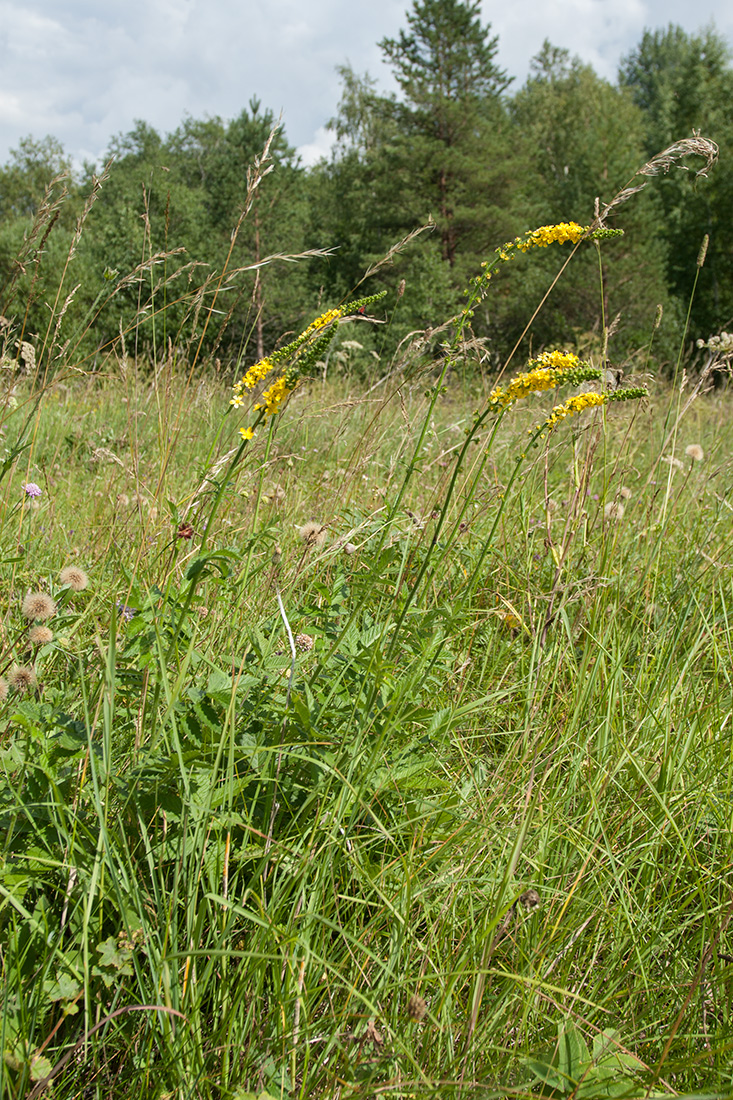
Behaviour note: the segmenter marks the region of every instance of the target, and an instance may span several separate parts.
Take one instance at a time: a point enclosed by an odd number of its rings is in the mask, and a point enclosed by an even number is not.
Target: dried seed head
[[[68,585],[72,590],[77,592],[82,591],[88,587],[89,579],[86,573],[79,566],[71,565],[64,568],[59,575],[59,579],[63,585]]]
[[[698,444],[689,444],[685,450],[685,454],[694,462],[699,462],[704,460],[704,452],[702,447]]]
[[[625,511],[624,506],[619,502],[613,501],[606,504],[604,510],[604,515],[607,520],[619,520],[623,519]]]
[[[55,602],[49,594],[38,592],[29,592],[25,597],[22,604],[22,613],[27,619],[44,620],[51,618],[55,614],[56,608]]]
[[[47,644],[51,642],[54,636],[52,630],[45,626],[37,625],[30,628],[28,635],[29,642],[35,645]]]
[[[622,499],[627,500],[632,497],[632,493],[631,489],[625,486],[622,486],[619,491],[619,494]]]
[[[273,566],[278,566],[282,559],[282,550],[279,544],[276,543],[273,548],[272,557],[271,559]]]
[[[424,998],[418,994],[413,994],[409,999],[407,1006],[407,1014],[410,1019],[419,1022],[423,1020],[427,1014],[428,1010],[427,1004]]]
[[[307,550],[321,547],[326,540],[327,530],[326,526],[313,521],[309,521],[298,529],[298,534],[300,538],[304,543]]]
[[[300,633],[294,637],[295,648],[299,652],[309,652],[314,647],[314,638],[308,634]]]
[[[657,330],[659,327],[663,318],[663,304],[658,304],[657,306],[655,318],[653,326],[653,330]]]
[[[541,900],[537,890],[533,888],[530,888],[521,895],[519,899],[519,903],[526,911],[530,912],[540,907]]]
[[[35,672],[30,666],[14,666],[9,675],[9,682],[10,686],[20,693],[28,691],[36,685],[37,681]]]
[[[8,683],[4,678],[0,677],[0,702],[4,701],[7,697],[8,693]]]

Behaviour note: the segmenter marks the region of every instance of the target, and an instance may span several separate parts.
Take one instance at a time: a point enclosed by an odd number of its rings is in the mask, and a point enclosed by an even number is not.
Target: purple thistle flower
[[[30,483],[25,483],[24,486],[25,491],[28,496],[33,498],[38,497],[42,494],[42,490],[38,484],[32,482]]]

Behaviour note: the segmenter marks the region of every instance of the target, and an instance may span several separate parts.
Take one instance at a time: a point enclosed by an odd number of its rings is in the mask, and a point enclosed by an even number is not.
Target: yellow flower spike
[[[564,243],[568,241],[577,243],[588,229],[574,222],[567,222],[554,225],[547,225],[530,232],[522,239],[517,239],[517,248],[525,253],[534,247],[546,247],[553,243]]]
[[[291,391],[287,384],[285,374],[278,379],[266,390],[262,394],[262,401],[255,406],[255,410],[264,408],[268,417],[275,415]]]

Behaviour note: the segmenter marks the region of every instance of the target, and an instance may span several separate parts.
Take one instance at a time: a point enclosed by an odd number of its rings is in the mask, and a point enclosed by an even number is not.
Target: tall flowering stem
[[[527,449],[534,448],[560,423],[568,417],[612,403],[639,399],[647,396],[647,390],[642,387],[629,387],[613,391],[590,392],[573,395],[563,403],[555,406],[549,416],[534,428],[529,429],[530,438]],[[473,571],[466,585],[469,592],[473,592],[486,556],[491,546],[502,515],[507,496],[514,483],[527,456],[525,451],[517,459],[500,501],[500,505],[488,535],[484,543]],[[600,378],[603,373],[597,368],[591,368],[596,374],[588,376]]]
[[[203,570],[204,551],[224,494],[251,441],[260,425],[278,413],[290,395],[304,379],[311,377],[315,366],[323,357],[336,333],[340,322],[355,314],[364,312],[367,307],[386,296],[384,291],[354,300],[346,305],[331,309],[318,316],[301,334],[288,344],[254,363],[234,385],[229,411],[244,406],[248,395],[261,383],[267,383],[254,407],[256,415],[253,423],[239,429],[240,442],[217,486],[203,530],[198,556],[191,564],[188,571],[189,585],[170,647],[171,652],[190,607],[194,592]]]
[[[302,380],[312,376],[313,366],[322,359],[338,330],[339,323],[347,317],[364,311],[367,307],[385,296],[385,291],[360,298],[346,305],[328,310],[315,319],[295,340],[255,363],[235,384],[230,405],[235,408],[242,407],[247,399],[247,394],[262,382],[269,383],[262,392],[254,410],[263,410],[266,418],[274,416]]]

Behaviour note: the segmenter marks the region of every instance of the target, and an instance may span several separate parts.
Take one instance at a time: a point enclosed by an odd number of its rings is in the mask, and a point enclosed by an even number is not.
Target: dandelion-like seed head
[[[632,496],[632,490],[626,486],[622,486],[619,491],[619,496],[625,500],[629,500]]]
[[[50,618],[55,614],[56,608],[56,604],[52,597],[46,593],[38,592],[29,592],[25,597],[22,604],[22,613],[26,618],[34,620],[46,620]]]
[[[29,666],[14,666],[9,675],[9,683],[12,688],[20,693],[28,691],[36,685],[37,679],[34,669]]]
[[[28,635],[29,642],[35,645],[41,645],[50,643],[53,639],[53,631],[47,626],[37,625],[30,628]]]
[[[674,469],[684,469],[684,463],[677,457],[673,455],[664,455],[661,461],[670,466]]]
[[[7,697],[9,688],[8,689],[8,684],[4,677],[0,677],[0,702],[5,701]]]
[[[606,504],[604,510],[604,515],[607,520],[619,520],[623,519],[625,511],[624,506],[619,502],[613,501]]]
[[[298,528],[298,536],[304,542],[306,549],[320,548],[325,542],[327,534],[327,530],[326,526],[314,521],[310,521]]]
[[[530,888],[520,895],[519,901],[520,905],[528,912],[531,912],[540,907],[541,899],[539,892],[535,888]]]
[[[76,592],[84,591],[88,586],[90,580],[84,570],[75,565],[70,565],[61,570],[59,577],[62,584],[66,585]]]
[[[685,450],[685,454],[694,462],[699,462],[704,460],[704,452],[702,447],[698,444],[689,444]]]
[[[425,999],[420,995],[414,992],[408,1000],[407,1009],[407,1014],[408,1018],[416,1022],[421,1022],[427,1014],[428,1008]]]

